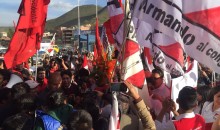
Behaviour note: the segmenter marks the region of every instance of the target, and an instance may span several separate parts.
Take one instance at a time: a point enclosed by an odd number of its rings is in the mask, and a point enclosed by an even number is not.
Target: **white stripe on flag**
[[[219,54],[220,43],[219,36],[217,36],[213,33],[219,33],[217,32],[211,32],[205,28],[183,18],[182,17],[182,13],[176,8],[164,2],[163,2],[156,0],[147,0],[149,1],[140,0],[139,2],[138,0],[134,12],[134,16],[140,18],[140,19],[145,21],[152,25],[154,28],[171,37],[172,37],[183,46],[187,54],[191,57],[213,69],[216,72],[220,73],[220,52]],[[213,27],[214,27],[218,25],[214,24]],[[209,18],[207,15],[207,19]],[[153,7],[155,8],[150,8]]]
[[[140,58],[140,53],[139,51],[137,52],[132,55],[131,55],[124,60],[123,63],[122,70],[123,68],[122,73],[122,79],[126,80],[126,79],[135,74],[143,70],[143,66],[142,62]]]
[[[220,1],[218,0],[202,0],[202,3],[201,0],[193,0],[189,2],[182,2],[183,4],[183,12],[184,14],[189,13],[200,11],[208,9],[213,8],[219,7],[220,3]]]
[[[109,15],[110,17],[118,15],[123,14],[123,10],[120,8],[116,8],[115,5],[111,4],[113,5],[109,5],[108,7]]]

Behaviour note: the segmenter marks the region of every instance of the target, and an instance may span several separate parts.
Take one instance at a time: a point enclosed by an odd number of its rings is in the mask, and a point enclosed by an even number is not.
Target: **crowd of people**
[[[4,61],[0,61],[0,129],[3,130],[108,130],[109,126],[112,107],[112,95],[110,82],[104,71],[97,70],[97,64],[94,65],[92,61],[90,67],[86,69],[82,67],[83,58],[79,53],[77,57],[65,55],[61,58],[55,57],[45,57],[43,60],[43,65],[38,67],[36,77],[26,68],[24,63],[18,65],[12,70],[7,70],[4,65]],[[129,91],[125,93],[117,92],[118,103],[120,115],[119,114],[120,130],[141,130],[143,129],[150,130],[219,130],[220,128],[220,98],[220,86],[212,82],[212,74],[209,69],[202,66],[200,68],[199,84],[196,89],[188,86],[184,87],[179,93],[177,101],[178,105],[178,110],[175,103],[171,98],[171,88],[165,83],[164,76],[164,72],[159,68],[155,68],[147,78],[147,83],[150,97],[149,98],[150,104],[147,104],[138,93],[133,85],[127,81],[121,81],[117,72],[115,74],[117,78],[113,78],[114,82],[123,82]],[[22,82],[17,82],[11,75],[16,75],[22,79]],[[12,86],[8,85],[9,81]]]

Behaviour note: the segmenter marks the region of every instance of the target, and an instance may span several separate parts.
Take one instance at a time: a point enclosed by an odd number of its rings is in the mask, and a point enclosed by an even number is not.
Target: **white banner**
[[[153,47],[154,53],[154,62],[156,66],[158,66],[167,72],[171,73],[169,74],[175,74],[173,75],[179,76],[184,74],[184,70],[183,72],[182,68],[175,60],[168,56],[156,46]]]
[[[186,86],[197,87],[198,75],[198,62],[194,60],[192,68],[189,72],[185,73],[184,75],[177,78],[172,79],[172,83],[171,96],[171,100],[172,98],[175,103],[176,101],[176,100],[178,97],[179,92],[182,88]]]
[[[171,37],[175,40],[180,43],[182,47],[189,56],[206,65],[212,69],[216,72],[220,73],[220,38],[218,34],[220,34],[216,24],[220,24],[216,21],[218,20],[214,16],[206,15],[202,17],[204,19],[199,19],[195,17],[195,18],[189,14],[184,14],[181,12],[193,12],[193,10],[188,7],[184,7],[186,2],[191,3],[191,2],[179,0],[172,1],[164,0],[137,0],[136,3],[133,16],[150,24],[154,28]],[[195,5],[196,9],[194,10],[198,11],[199,9],[204,10],[209,10],[208,14],[209,13],[213,14],[209,8],[216,7],[220,6],[220,1],[214,2],[215,4],[219,5],[219,6],[214,6],[213,2],[206,1],[208,0],[200,0],[202,1],[193,2],[193,4],[200,3],[197,5]],[[216,8],[213,12],[220,12],[220,8]],[[193,6],[189,7],[193,8]],[[147,37],[148,33],[146,36]]]

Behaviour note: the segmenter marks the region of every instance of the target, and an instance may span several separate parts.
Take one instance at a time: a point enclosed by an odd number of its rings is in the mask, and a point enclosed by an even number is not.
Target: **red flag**
[[[47,12],[47,7],[49,2],[48,0],[42,1],[33,1],[23,0],[18,11],[20,14],[19,20],[17,25],[16,30],[11,41],[8,49],[4,57],[6,65],[8,69],[13,67],[21,63],[26,61],[37,52],[35,51],[40,48],[40,44],[44,28]],[[45,2],[47,3],[45,5],[44,1]]]
[[[111,29],[111,24],[110,19],[106,21],[106,23],[105,21],[103,25],[106,29],[106,33],[108,38],[109,43],[114,44],[115,44],[115,39],[114,41],[113,35]]]
[[[87,57],[88,56],[84,55],[84,60],[83,61],[82,68],[88,69],[88,64]]]
[[[98,22],[98,18],[96,18],[96,47],[98,55],[101,56],[103,55],[103,46],[101,42],[99,33]]]
[[[94,57],[93,55],[94,59],[92,60],[96,60],[98,57],[97,52],[96,45],[94,45]]]
[[[18,27],[18,29],[22,29],[31,28],[42,26],[43,22],[44,23],[47,13],[47,8],[48,2],[44,2],[49,0],[22,0],[22,1],[19,8],[18,12],[20,15]]]

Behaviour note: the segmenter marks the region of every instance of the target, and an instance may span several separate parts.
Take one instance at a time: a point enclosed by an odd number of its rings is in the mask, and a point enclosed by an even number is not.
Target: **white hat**
[[[28,80],[24,82],[27,83],[30,87],[32,89],[36,88],[36,87],[40,84],[33,80]]]

